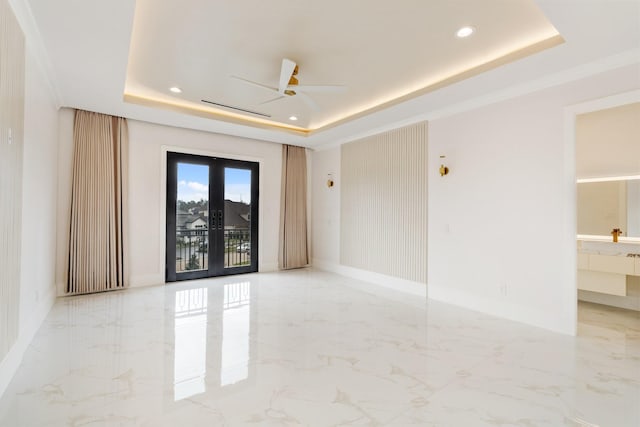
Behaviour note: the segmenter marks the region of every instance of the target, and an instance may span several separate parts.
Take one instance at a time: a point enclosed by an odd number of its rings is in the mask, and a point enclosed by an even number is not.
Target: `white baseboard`
[[[427,297],[427,284],[408,280],[382,274],[346,266],[325,260],[314,258],[312,261],[311,266],[318,269],[331,272],[359,280],[368,282],[397,291],[425,298]]]
[[[165,279],[163,274],[151,274],[149,275],[134,275],[130,276],[129,281],[129,287],[132,288],[144,287],[161,285],[165,284]],[[57,286],[57,297],[65,297],[69,295],[65,291],[66,285],[59,283]]]
[[[130,276],[129,282],[131,287],[142,287],[149,286],[160,285],[165,283],[165,279],[164,274],[150,274],[148,275],[134,275]]]
[[[56,298],[56,288],[52,285],[45,294],[41,295],[40,302],[35,310],[28,316],[28,320],[25,324],[20,326],[18,338],[5,357],[0,364],[0,398],[3,394],[19,367],[26,351],[33,339],[55,302]]]
[[[260,263],[259,266],[259,272],[261,273],[266,272],[270,272],[279,271],[279,268],[277,263]]]
[[[65,294],[64,292],[65,288],[65,284],[63,283],[56,283],[56,294],[58,297],[66,295]]]
[[[575,320],[559,318],[551,313],[534,310],[505,301],[500,301],[444,286],[428,284],[428,298],[432,300],[441,302],[461,307],[493,316],[502,318],[542,328],[563,334],[576,336]]]

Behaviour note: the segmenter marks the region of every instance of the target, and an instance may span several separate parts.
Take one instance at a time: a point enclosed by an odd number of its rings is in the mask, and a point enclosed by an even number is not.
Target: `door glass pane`
[[[224,196],[224,268],[231,268],[251,265],[251,251],[256,248],[251,248],[251,186],[251,170],[225,167]]]
[[[209,182],[209,166],[186,163],[178,163],[176,214],[176,273],[182,272],[208,269],[208,248]]]

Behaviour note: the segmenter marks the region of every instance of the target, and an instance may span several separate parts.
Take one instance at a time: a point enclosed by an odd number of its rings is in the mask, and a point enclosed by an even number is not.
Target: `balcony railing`
[[[250,265],[251,261],[251,248],[250,229],[230,229],[228,230],[224,230],[224,264],[225,268]]]
[[[176,272],[181,272],[208,269],[209,248],[208,235],[208,229],[204,228],[197,229],[180,229],[176,231]],[[251,263],[250,229],[229,229],[224,231],[224,244],[223,248],[224,268],[230,268],[248,265]]]

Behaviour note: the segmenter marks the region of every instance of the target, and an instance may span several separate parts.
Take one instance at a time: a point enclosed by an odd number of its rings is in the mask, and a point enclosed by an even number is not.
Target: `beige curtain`
[[[74,153],[67,293],[72,294],[90,293],[124,288],[128,286],[127,253],[127,174],[128,133],[126,119],[78,110],[75,115],[74,138]]]
[[[307,231],[307,185],[306,152],[305,148],[286,145],[283,145],[282,178],[281,207],[279,262],[280,269],[288,269],[304,267],[308,264]]]

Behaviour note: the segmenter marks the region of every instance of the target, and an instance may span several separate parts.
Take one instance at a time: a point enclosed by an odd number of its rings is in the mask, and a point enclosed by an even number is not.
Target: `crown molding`
[[[320,151],[337,147],[347,143],[420,122],[444,118],[536,92],[553,87],[561,85],[616,69],[640,63],[640,49],[633,49],[565,70],[547,75],[543,77],[496,91],[439,109],[419,114],[381,126],[370,128],[365,131],[352,134],[341,138],[322,141],[309,145],[313,150]]]

